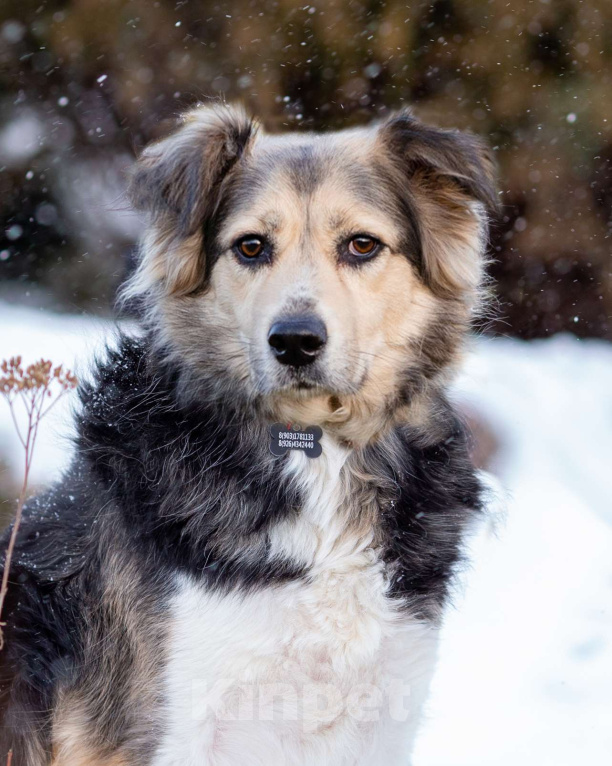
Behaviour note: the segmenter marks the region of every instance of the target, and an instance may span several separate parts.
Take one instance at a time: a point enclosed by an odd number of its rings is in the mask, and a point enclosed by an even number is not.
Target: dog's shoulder
[[[90,380],[85,381],[79,388],[80,408],[77,418],[77,451],[88,456],[90,463],[100,459],[102,468],[113,453],[129,454],[135,443],[145,437],[144,426],[152,427],[156,421],[155,416],[158,411],[168,408],[168,402],[159,380],[149,372],[148,365],[149,351],[146,339],[121,334],[116,344],[107,347],[104,357],[98,360]]]
[[[391,443],[383,450],[379,447],[373,448],[370,459],[376,464],[385,466],[384,473],[394,478],[397,490],[390,494],[381,507],[381,524],[386,542],[386,559],[392,573],[392,591],[395,596],[407,599],[417,611],[431,617],[437,614],[446,602],[456,573],[463,561],[463,540],[468,527],[484,512],[486,501],[483,483],[470,458],[469,434],[454,408],[444,397],[440,396],[425,430],[406,427],[397,430]]]

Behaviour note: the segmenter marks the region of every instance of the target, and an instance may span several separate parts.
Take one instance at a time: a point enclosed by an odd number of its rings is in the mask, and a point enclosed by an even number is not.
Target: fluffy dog
[[[188,113],[176,133],[145,150],[132,176],[132,199],[150,218],[137,269],[124,294],[142,308],[143,333],[120,339],[82,390],[73,465],[55,488],[28,503],[12,568],[1,664],[1,763],[12,748],[14,766],[407,766],[435,660],[440,620],[458,562],[466,526],[482,506],[482,490],[468,456],[464,432],[444,394],[479,301],[488,212],[496,204],[491,157],[477,137],[426,127],[404,111],[370,127],[325,134],[268,135],[239,108],[203,106]]]

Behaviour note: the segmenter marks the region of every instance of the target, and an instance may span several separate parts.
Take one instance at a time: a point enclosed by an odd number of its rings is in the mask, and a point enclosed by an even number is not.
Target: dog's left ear
[[[203,274],[201,244],[203,227],[207,218],[215,213],[223,180],[232,172],[248,149],[255,132],[255,124],[241,107],[218,104],[196,107],[184,115],[176,131],[166,138],[145,148],[134,167],[129,190],[134,207],[149,214],[151,227],[144,241],[139,268],[123,293],[128,297],[145,292],[156,284],[161,284],[168,293],[186,293],[197,287],[198,278]]]
[[[481,139],[471,134],[434,128],[421,123],[406,110],[393,116],[379,127],[379,136],[393,165],[393,176],[414,216],[421,252],[417,254],[425,281],[437,294],[474,299],[482,279],[483,255],[486,244],[488,214],[499,209],[495,183],[496,171],[492,153]]]

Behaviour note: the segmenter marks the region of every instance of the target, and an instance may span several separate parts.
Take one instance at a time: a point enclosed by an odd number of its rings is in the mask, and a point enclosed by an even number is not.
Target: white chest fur
[[[408,765],[416,727],[434,664],[438,631],[397,610],[387,596],[382,566],[366,531],[347,533],[346,520],[339,511],[346,489],[340,474],[348,453],[340,447],[325,443],[322,458],[310,461],[303,453],[292,453],[286,465],[307,499],[299,518],[280,526],[272,537],[272,551],[309,565],[309,581],[297,581],[245,595],[213,595],[186,578],[182,579],[172,607],[169,656],[166,672],[166,729],[153,766],[384,766]]]

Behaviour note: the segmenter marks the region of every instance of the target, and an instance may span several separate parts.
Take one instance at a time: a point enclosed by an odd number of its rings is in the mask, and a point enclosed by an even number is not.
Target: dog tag
[[[290,449],[304,451],[309,458],[314,458],[319,457],[322,453],[322,447],[319,440],[321,439],[323,433],[321,428],[317,426],[310,426],[302,430],[288,425],[277,423],[270,426],[270,450],[273,455],[280,456],[286,454]]]

